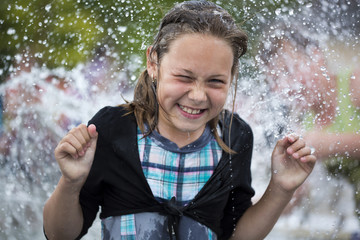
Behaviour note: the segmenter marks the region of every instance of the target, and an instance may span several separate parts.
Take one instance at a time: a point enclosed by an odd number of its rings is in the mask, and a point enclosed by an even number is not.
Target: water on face
[[[143,64],[142,55],[150,41],[148,28],[156,29],[153,18],[159,17],[158,5],[145,0],[138,4],[128,1],[115,1],[99,6],[89,3],[77,6],[74,16],[58,14],[56,23],[49,14],[65,7],[49,4],[43,6],[44,14],[40,14],[33,3],[26,7],[14,0],[15,4],[8,3],[0,23],[5,28],[6,38],[2,39],[18,50],[17,54],[1,52],[4,64],[0,66],[0,75],[5,76],[9,70],[8,78],[0,86],[3,107],[0,134],[0,190],[0,239],[42,239],[42,207],[54,189],[61,174],[53,155],[55,146],[68,130],[81,123],[86,123],[102,106],[117,105],[123,102],[122,94],[126,100],[132,100],[132,86],[128,83],[137,79],[139,66]],[[272,92],[267,81],[270,74],[261,64],[258,47],[262,46],[258,41],[263,36],[282,36],[282,32],[270,27],[276,17],[288,24],[296,23],[304,26],[302,34],[309,35],[314,31],[328,61],[328,66],[319,68],[320,73],[329,76],[328,72],[352,66],[359,62],[359,1],[300,1],[293,5],[275,1],[269,3],[247,0],[240,7],[238,1],[219,1],[220,5],[227,9],[241,22],[246,19],[242,26],[249,35],[249,51],[241,60],[240,79],[236,93],[235,111],[251,125],[255,136],[252,172],[255,191],[254,202],[258,200],[265,189],[270,177],[270,156],[275,142],[287,133],[293,131],[302,133],[301,122],[304,117],[297,109],[298,100],[304,100],[300,94],[285,98],[287,91]],[[289,213],[282,215],[268,239],[303,239],[338,239],[358,229],[359,225],[354,213],[355,209],[352,186],[345,180],[330,175],[321,164],[317,164],[313,173],[296,199],[291,200],[296,203]],[[53,38],[60,38],[61,33],[54,33],[48,37],[38,39],[25,26],[46,28],[51,25],[68,27],[67,39],[53,44]],[[100,225],[95,222],[86,239],[100,239]],[[76,54],[85,52],[98,56],[84,64],[76,61],[84,56]],[[87,30],[78,34],[69,27],[88,22]],[[33,64],[34,59],[41,59],[50,58],[49,64]],[[72,52],[57,52],[57,47],[67,49],[72,46],[76,49]],[[228,108],[232,109],[232,94],[229,98]],[[103,44],[102,39],[108,40],[114,46]],[[31,49],[29,43],[33,42],[37,48]],[[70,16],[72,20],[73,24],[65,22]],[[38,46],[43,46],[47,50],[42,52]],[[162,1],[164,5],[171,6],[170,2]],[[71,39],[81,43],[72,45]],[[354,116],[352,121],[359,120],[359,116]],[[13,21],[14,25],[7,25],[7,21]],[[104,33],[103,39],[95,38]],[[96,53],[93,48],[103,49]],[[95,41],[95,46],[90,45],[91,40]],[[6,65],[10,60],[14,60],[11,65]],[[125,20],[115,16],[124,16]],[[304,87],[298,83],[297,88]]]

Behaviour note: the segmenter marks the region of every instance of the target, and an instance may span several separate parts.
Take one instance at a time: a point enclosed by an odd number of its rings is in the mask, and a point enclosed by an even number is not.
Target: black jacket
[[[87,180],[81,191],[80,198],[84,219],[83,228],[79,238],[85,234],[95,218],[100,206],[101,210],[100,218],[143,212],[159,212],[167,215],[182,214],[192,218],[213,230],[220,239],[226,239],[230,237],[237,221],[251,204],[251,199],[254,194],[251,184],[250,166],[253,146],[253,135],[251,129],[238,115],[234,114],[230,137],[228,128],[230,122],[231,114],[226,111],[222,115],[220,122],[223,139],[227,145],[238,153],[231,156],[224,151],[218,165],[210,179],[190,203],[181,209],[174,209],[167,204],[160,203],[155,199],[142,171],[137,144],[137,124],[133,114],[126,115],[126,110],[121,107],[106,107],[99,111],[88,124],[95,124],[99,134],[95,158]]]

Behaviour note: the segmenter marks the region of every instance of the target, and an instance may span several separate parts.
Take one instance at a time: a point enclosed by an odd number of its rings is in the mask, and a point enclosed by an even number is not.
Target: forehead
[[[232,50],[229,44],[224,40],[220,38],[207,34],[191,33],[193,34],[185,34],[179,37],[170,44],[169,51],[163,56],[168,60],[178,61],[182,60],[187,65],[201,62],[205,62],[212,65],[216,62],[219,63],[219,60],[225,63],[232,65],[233,61],[233,55]]]
[[[170,42],[168,50],[170,51],[175,48],[182,47],[186,45],[188,47],[192,46],[196,46],[196,49],[202,50],[210,45],[212,45],[217,47],[224,48],[223,47],[232,49],[230,45],[226,40],[208,33],[185,33],[183,34],[179,35],[174,39]],[[213,51],[218,49],[208,49],[208,51]]]

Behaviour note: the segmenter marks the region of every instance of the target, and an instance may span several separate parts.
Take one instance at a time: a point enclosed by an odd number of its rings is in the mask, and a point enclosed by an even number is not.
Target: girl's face
[[[153,73],[158,79],[158,85],[157,94],[159,105],[159,115],[158,128],[161,134],[171,140],[186,136],[194,140],[200,136],[204,130],[206,124],[220,113],[226,101],[227,96],[232,77],[231,70],[233,63],[233,54],[230,46],[223,40],[209,35],[199,34],[187,34],[181,36],[172,42],[167,53],[162,57],[159,72],[155,65],[148,67],[150,77]],[[158,72],[160,76],[156,76]]]

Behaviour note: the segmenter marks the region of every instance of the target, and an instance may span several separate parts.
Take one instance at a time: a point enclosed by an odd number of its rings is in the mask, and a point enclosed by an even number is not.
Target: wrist
[[[82,187],[83,185],[83,181],[72,181],[63,176],[61,176],[61,177],[58,184],[62,190],[62,191],[72,195],[79,195]]]
[[[275,195],[277,198],[282,199],[286,201],[289,201],[292,197],[295,191],[296,190],[288,190],[284,188],[279,184],[272,178],[271,178],[270,182],[266,191],[267,192],[272,195]]]

